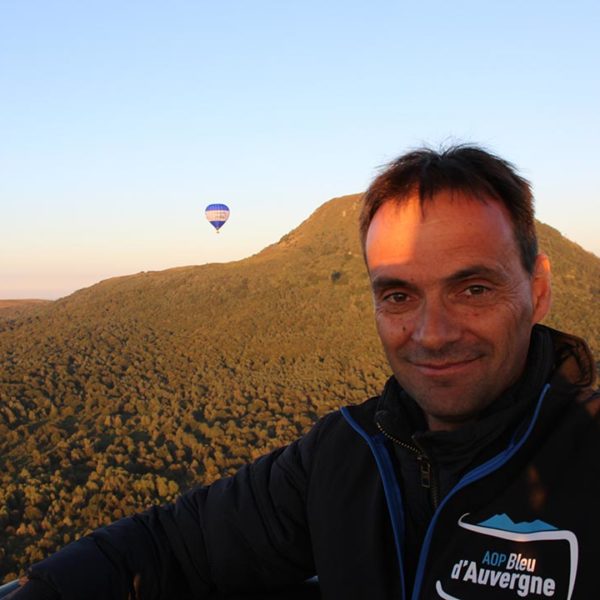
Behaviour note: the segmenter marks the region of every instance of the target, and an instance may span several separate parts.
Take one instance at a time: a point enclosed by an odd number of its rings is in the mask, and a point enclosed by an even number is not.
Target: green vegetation
[[[235,263],[180,268],[107,280],[56,302],[0,308],[0,580],[13,578],[28,565],[90,530],[154,503],[173,500],[180,490],[234,471],[242,464],[299,436],[321,415],[344,404],[358,402],[378,392],[389,372],[373,327],[371,301],[356,232],[358,195],[328,201],[298,228],[257,255]],[[586,337],[598,356],[600,348],[600,314],[592,309],[600,288],[600,259],[576,246],[545,225],[538,226],[542,245],[555,264],[555,309],[548,324]]]

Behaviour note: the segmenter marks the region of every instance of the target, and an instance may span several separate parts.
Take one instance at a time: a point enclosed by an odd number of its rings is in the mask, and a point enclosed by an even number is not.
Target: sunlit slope
[[[320,415],[344,403],[357,402],[378,391],[388,372],[373,326],[371,301],[356,230],[359,196],[349,196],[328,201],[294,231],[253,257],[233,263],[186,267],[110,279],[58,301],[0,313],[0,580],[88,529],[154,502],[173,498],[180,486],[206,481],[298,436]],[[599,355],[600,327],[597,305],[600,282],[600,261],[543,224],[539,226],[541,245],[554,260],[555,308],[548,323],[586,337]]]
[[[252,375],[274,383],[277,374],[300,375],[305,370],[292,368],[295,362],[309,366],[307,378],[320,388],[319,375],[338,373],[347,366],[358,369],[382,363],[372,324],[370,298],[355,231],[356,197],[331,201],[281,241],[249,259],[233,263],[181,268],[110,279],[32,312],[29,317],[5,322],[0,347],[7,360],[6,371],[14,374],[13,384],[25,378],[33,389],[45,392],[58,406],[64,401],[55,386],[73,384],[74,389],[95,376],[112,377],[122,396],[125,386],[139,386],[138,380],[160,375],[164,381],[181,383],[190,394],[197,394],[196,383],[219,387],[232,385],[226,380],[231,371],[252,370]],[[297,381],[277,381],[279,385],[294,388]],[[86,409],[96,400],[86,396]],[[246,375],[233,385],[244,385]],[[332,399],[314,399],[331,405]]]
[[[551,326],[580,336],[587,340],[594,353],[596,360],[600,360],[600,258],[582,248],[561,235],[556,229],[541,223],[537,224],[540,247],[551,259],[553,276],[553,301],[551,311],[545,323]]]
[[[149,504],[174,497],[180,486],[208,480],[300,435],[319,415],[339,405],[360,400],[380,387],[387,373],[372,326],[370,301],[354,231],[356,206],[351,198],[330,203],[284,240],[249,259],[235,263],[182,268],[109,280],[46,306],[32,307],[27,316],[0,320],[0,352],[2,367],[0,378],[0,526],[0,574],[8,577],[29,561],[41,557],[88,528]]]

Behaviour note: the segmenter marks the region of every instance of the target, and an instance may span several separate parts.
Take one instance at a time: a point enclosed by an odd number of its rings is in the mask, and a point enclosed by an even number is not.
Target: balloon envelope
[[[228,220],[230,212],[229,208],[224,204],[211,204],[206,207],[205,212],[206,218],[213,226],[218,233],[219,230],[225,223]]]

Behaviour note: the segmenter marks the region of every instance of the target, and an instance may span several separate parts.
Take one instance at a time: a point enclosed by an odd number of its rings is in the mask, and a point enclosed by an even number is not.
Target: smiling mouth
[[[476,361],[481,358],[479,355],[475,357],[458,361],[436,362],[411,362],[413,366],[424,374],[429,376],[453,374],[471,366]]]

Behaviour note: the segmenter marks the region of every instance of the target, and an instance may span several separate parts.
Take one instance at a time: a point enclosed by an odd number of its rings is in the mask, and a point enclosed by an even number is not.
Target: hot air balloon
[[[224,204],[211,204],[206,207],[205,211],[206,219],[211,223],[218,233],[220,229],[225,223],[228,220],[230,212],[229,208]]]

